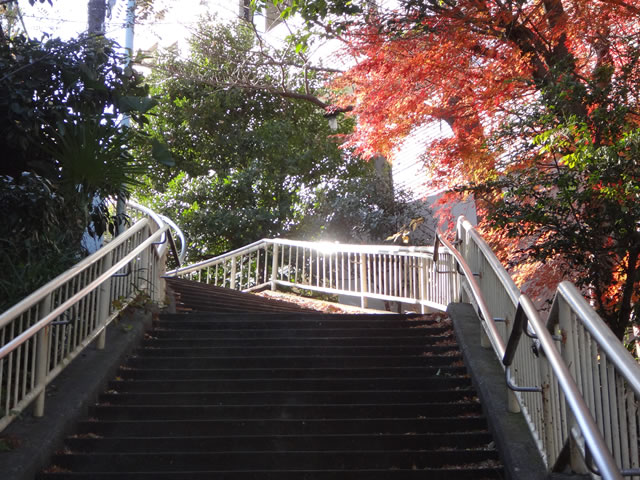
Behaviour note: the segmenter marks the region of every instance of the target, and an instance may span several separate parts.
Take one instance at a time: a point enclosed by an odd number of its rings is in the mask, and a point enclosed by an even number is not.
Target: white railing
[[[638,480],[640,473],[638,433],[640,428],[639,404],[640,396],[640,367],[573,285],[568,282],[561,283],[557,291],[548,321],[543,322],[529,299],[519,291],[490,248],[470,223],[462,218],[458,222],[458,247],[467,270],[462,289],[479,310],[486,337],[482,340],[485,346],[491,346],[505,366],[507,383],[516,393],[517,404],[510,402],[511,409],[521,408],[547,467],[551,470],[561,468],[568,462],[575,471],[586,473],[590,471],[595,478],[617,479],[626,476]],[[563,458],[563,450],[568,446],[569,458]]]
[[[169,272],[168,274],[244,291],[251,291],[269,286],[273,291],[280,286],[293,287],[327,294],[360,297],[361,307],[367,307],[369,299],[374,299],[411,305],[422,312],[428,309],[444,310],[453,299],[457,290],[456,276],[452,275],[453,258],[448,251],[441,252],[437,271],[433,259],[433,247],[407,247],[356,245],[265,239],[226,254]]]
[[[131,217],[143,215],[130,228],[93,254],[36,291],[0,315],[0,431],[4,428],[35,399],[34,415],[41,416],[44,411],[45,387],[90,343],[97,338],[98,349],[105,346],[105,328],[129,302],[144,294],[154,301],[164,301],[164,266],[168,248],[175,249],[168,225],[146,209],[131,202]]]

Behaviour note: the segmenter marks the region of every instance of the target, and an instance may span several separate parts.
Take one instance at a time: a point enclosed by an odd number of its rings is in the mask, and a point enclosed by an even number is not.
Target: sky
[[[136,25],[134,39],[134,49],[148,49],[156,43],[165,48],[177,41],[181,42],[188,37],[191,29],[196,23],[199,16],[207,11],[207,7],[222,19],[230,20],[238,15],[237,3],[232,0],[156,0],[156,5],[169,9],[164,18],[148,21],[141,25]],[[31,37],[40,38],[44,32],[67,40],[75,37],[87,29],[87,0],[53,0],[53,5],[37,3],[32,7],[27,0],[18,0],[28,33]],[[124,46],[127,0],[115,0],[111,18],[106,21],[106,35]]]

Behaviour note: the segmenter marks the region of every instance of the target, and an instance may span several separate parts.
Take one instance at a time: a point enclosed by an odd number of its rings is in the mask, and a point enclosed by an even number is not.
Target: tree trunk
[[[104,35],[105,31],[106,4],[106,0],[88,0],[88,33],[91,35]]]

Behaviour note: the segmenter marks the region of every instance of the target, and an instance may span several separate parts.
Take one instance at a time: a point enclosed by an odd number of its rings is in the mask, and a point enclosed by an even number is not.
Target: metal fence
[[[441,251],[437,269],[434,260],[433,247],[405,247],[358,245],[265,239],[242,248],[214,258],[172,271],[168,274],[244,291],[250,291],[268,286],[274,290],[279,286],[292,287],[321,293],[359,297],[362,307],[367,307],[369,299],[374,299],[411,305],[422,312],[428,309],[444,310],[453,299],[457,290],[456,276],[452,275],[453,258],[448,251]]]
[[[624,476],[640,480],[639,448],[640,414],[640,366],[573,285],[563,281],[558,287],[548,320],[543,322],[529,299],[519,291],[490,248],[469,222],[462,218],[458,222],[458,249],[472,272],[463,283],[462,291],[471,292],[470,283],[476,283],[492,312],[481,314],[485,334],[481,342],[492,347],[505,366],[508,385],[516,393],[509,403],[512,410],[521,409],[548,469],[557,470],[569,464],[574,471],[591,474],[594,478],[620,478]],[[466,296],[478,306],[477,296],[467,292]]]
[[[106,326],[134,299],[143,294],[153,301],[164,301],[163,277],[167,247],[173,244],[168,225],[157,218],[153,219],[145,214],[146,209],[141,207],[143,215],[132,227],[99,250],[30,295],[0,315],[0,431],[35,399],[34,415],[41,417],[44,411],[45,388],[88,344],[97,339],[97,348],[104,348]]]

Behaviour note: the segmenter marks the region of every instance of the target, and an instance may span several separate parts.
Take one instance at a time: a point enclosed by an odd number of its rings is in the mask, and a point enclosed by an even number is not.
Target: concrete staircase
[[[123,366],[75,434],[66,439],[65,449],[54,456],[50,467],[38,477],[42,479],[219,479],[240,480],[445,479],[501,479],[505,476],[475,392],[465,368],[448,318],[439,314],[416,316],[394,315],[335,315],[286,311],[247,312],[255,299],[237,297],[240,304],[233,307],[236,313],[193,312],[162,315],[139,349]],[[194,285],[205,308],[215,302],[212,292]]]

